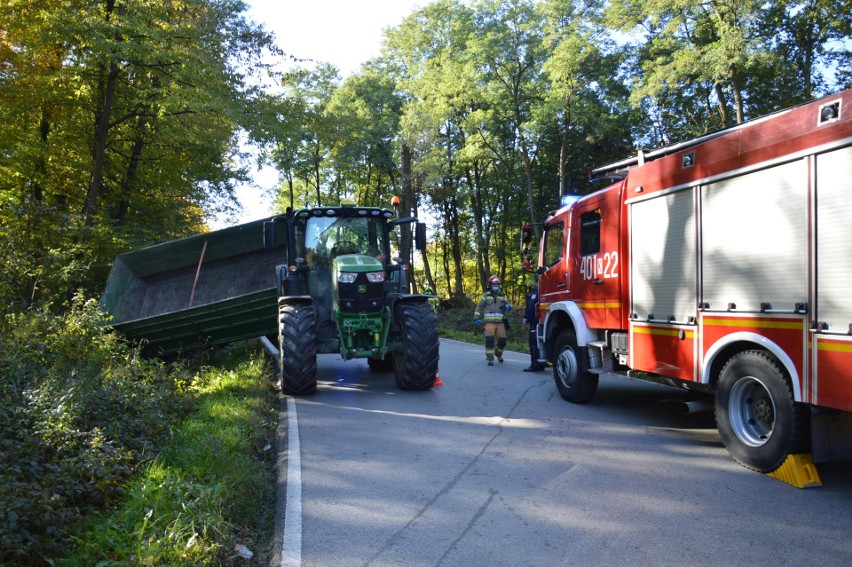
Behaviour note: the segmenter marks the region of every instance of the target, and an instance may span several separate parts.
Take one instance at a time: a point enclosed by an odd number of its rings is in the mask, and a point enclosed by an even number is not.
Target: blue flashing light
[[[560,200],[561,206],[567,206],[572,204],[576,202],[580,199],[580,195],[563,195]]]

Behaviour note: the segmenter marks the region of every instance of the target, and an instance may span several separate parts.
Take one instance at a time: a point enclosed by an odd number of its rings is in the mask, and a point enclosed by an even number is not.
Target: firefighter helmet
[[[499,277],[495,275],[493,275],[489,277],[488,281],[488,285],[490,286],[495,285],[499,286],[501,285],[501,281]]]

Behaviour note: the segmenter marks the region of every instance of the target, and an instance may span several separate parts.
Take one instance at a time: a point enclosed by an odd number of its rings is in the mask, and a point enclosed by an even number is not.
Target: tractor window
[[[580,236],[581,240],[580,249],[580,254],[584,256],[593,254],[597,254],[600,250],[600,243],[601,239],[600,235],[601,219],[600,208],[593,211],[585,212],[580,215],[581,232]]]
[[[550,226],[546,229],[544,258],[546,266],[551,266],[562,260],[564,249],[564,223],[560,222]]]
[[[365,254],[374,256],[384,261],[385,237],[381,219],[366,217],[311,217],[307,222],[305,229],[305,249],[307,261],[321,264],[329,261],[336,256],[347,254]]]

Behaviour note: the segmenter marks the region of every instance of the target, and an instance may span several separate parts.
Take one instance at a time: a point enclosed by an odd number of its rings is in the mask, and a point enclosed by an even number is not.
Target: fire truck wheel
[[[438,373],[439,341],[437,318],[431,307],[425,303],[403,303],[397,307],[396,314],[402,336],[403,351],[393,352],[393,366],[397,387],[402,390],[426,390],[433,387]]]
[[[393,368],[393,357],[390,353],[382,359],[378,359],[368,358],[367,360],[369,368],[374,372],[390,372]]]
[[[767,352],[760,350],[752,350],[739,353],[727,362],[721,372],[716,393],[715,410],[717,426],[724,445],[736,460],[747,467],[763,473],[773,472],[783,463],[789,454],[806,450],[808,432],[806,407],[794,402],[792,390],[781,364]]]
[[[578,346],[574,332],[570,330],[563,330],[558,336],[555,343],[553,365],[553,372],[556,385],[561,396],[564,400],[574,403],[585,403],[592,399],[598,386],[598,376],[588,372],[588,362],[582,351]]]
[[[317,390],[317,353],[315,339],[314,309],[312,305],[287,304],[279,307],[279,346],[281,387],[285,393],[297,395],[312,394]]]

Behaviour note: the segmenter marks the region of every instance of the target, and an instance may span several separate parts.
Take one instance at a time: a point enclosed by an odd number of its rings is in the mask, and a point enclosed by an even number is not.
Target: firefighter
[[[434,311],[437,312],[439,305],[439,298],[436,296],[434,291],[431,286],[427,286],[424,290],[424,294],[430,296],[427,301]]]
[[[527,297],[526,307],[523,322],[529,326],[529,333],[528,342],[530,350],[531,363],[528,368],[523,369],[524,372],[539,372],[545,370],[547,367],[539,362],[539,355],[538,346],[536,338],[536,328],[538,320],[537,315],[538,293],[538,276],[536,276],[533,284]]]
[[[487,364],[492,367],[495,355],[499,362],[503,363],[503,351],[507,343],[507,335],[506,314],[511,308],[508,298],[501,292],[501,280],[495,274],[488,279],[488,288],[482,296],[474,312],[474,324],[479,325],[484,325],[484,329]]]

